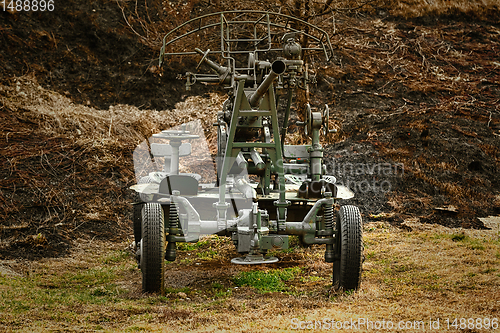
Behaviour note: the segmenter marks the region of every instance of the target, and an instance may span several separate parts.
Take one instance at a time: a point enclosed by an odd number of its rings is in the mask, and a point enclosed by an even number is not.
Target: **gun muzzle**
[[[284,73],[286,69],[285,63],[281,60],[277,60],[272,63],[271,67],[271,71],[253,94],[249,98],[248,100],[251,107],[258,107],[260,100],[264,95],[276,77]]]

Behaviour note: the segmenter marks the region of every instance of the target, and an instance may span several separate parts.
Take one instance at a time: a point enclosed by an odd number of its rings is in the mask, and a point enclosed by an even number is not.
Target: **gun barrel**
[[[259,105],[260,100],[264,95],[273,81],[277,77],[285,72],[286,67],[285,63],[281,60],[277,60],[272,63],[271,67],[271,71],[253,94],[248,99],[250,106],[255,107]]]

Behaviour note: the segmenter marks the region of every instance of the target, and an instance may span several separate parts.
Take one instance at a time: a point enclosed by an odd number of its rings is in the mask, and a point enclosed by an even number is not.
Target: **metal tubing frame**
[[[177,41],[194,33],[221,25],[221,50],[217,51],[210,51],[209,54],[221,54],[224,58],[222,45],[224,42],[224,38],[223,34],[224,30],[223,25],[225,21],[228,26],[231,24],[237,24],[254,23],[254,39],[256,39],[256,28],[258,24],[263,24],[267,25],[268,31],[268,48],[260,50],[256,49],[252,51],[230,51],[230,53],[238,54],[243,54],[256,51],[260,52],[277,51],[281,51],[281,48],[272,48],[271,31],[271,27],[278,28],[294,32],[299,32],[307,36],[321,47],[306,47],[302,50],[324,51],[327,63],[333,56],[333,48],[328,33],[317,26],[300,19],[284,14],[264,11],[252,10],[241,10],[237,11],[224,11],[203,15],[185,22],[169,32],[163,37],[159,63],[161,67],[165,55],[192,55],[197,53],[192,51],[170,52],[166,52],[166,48]],[[240,14],[240,16],[247,14],[262,14],[262,16],[255,21],[241,21],[227,20],[226,16],[232,14]],[[311,29],[307,33],[289,26],[290,22],[296,22]],[[196,22],[198,21],[197,27],[190,30],[175,37],[174,36],[184,28]],[[286,19],[286,24],[275,23],[271,21],[271,16],[278,19]],[[203,20],[209,20],[218,16],[220,17],[220,21],[215,23],[203,23]],[[237,39],[234,41],[250,41],[247,39]],[[319,37],[312,34],[312,31],[318,33]],[[267,18],[265,23],[261,22],[265,16]],[[169,36],[173,39],[168,40]],[[230,40],[228,35],[227,40]]]

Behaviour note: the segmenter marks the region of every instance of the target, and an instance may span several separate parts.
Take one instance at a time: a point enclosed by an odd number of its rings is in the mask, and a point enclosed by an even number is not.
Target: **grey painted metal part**
[[[279,261],[279,259],[275,257],[265,257],[262,255],[246,255],[248,256],[241,257],[237,257],[232,259],[231,262],[234,264],[248,265],[253,264],[268,264],[275,263]]]

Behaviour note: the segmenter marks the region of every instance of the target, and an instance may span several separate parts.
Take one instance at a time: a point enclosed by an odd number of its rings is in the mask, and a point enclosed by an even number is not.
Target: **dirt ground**
[[[318,106],[327,103],[331,108],[331,120],[339,132],[324,141],[327,168],[342,183],[351,187],[357,195],[351,202],[361,207],[366,221],[384,219],[399,225],[407,217],[418,217],[424,222],[476,228],[485,227],[477,218],[500,213],[499,137],[500,133],[500,65],[498,54],[500,29],[495,21],[470,21],[470,17],[444,17],[409,19],[379,15],[342,15],[338,21],[332,39],[336,55],[332,63],[317,66],[318,85],[311,93],[311,104]],[[42,106],[67,96],[78,107],[96,108],[105,118],[115,106],[126,104],[145,110],[151,109],[166,110],[188,97],[182,82],[173,78],[184,69],[169,66],[161,73],[156,66],[158,50],[140,41],[122,18],[121,8],[111,1],[71,1],[49,22],[46,13],[0,13],[2,28],[0,36],[3,46],[0,51],[2,95],[2,164],[3,239],[10,239],[0,251],[5,257],[18,256],[57,255],[70,245],[74,232],[102,238],[129,234],[127,204],[131,195],[126,188],[134,182],[130,155],[139,139],[117,138],[116,146],[100,147],[94,143],[89,147],[71,139],[79,129],[72,127],[50,131],[43,128],[45,118],[32,114]],[[45,234],[48,242],[32,251],[32,238]],[[90,167],[88,159],[113,154],[118,162],[99,158],[95,168]],[[137,136],[147,137],[149,129],[139,128]],[[195,90],[190,94],[208,97],[203,91]],[[57,92],[49,101],[45,90]],[[66,224],[72,225],[69,231],[58,230]],[[31,249],[24,255],[15,249],[27,249]],[[100,211],[101,206],[114,208]]]
[[[0,145],[2,166],[0,170],[0,260],[7,262],[22,260],[33,261],[70,257],[79,243],[106,242],[122,244],[132,235],[130,203],[133,195],[128,188],[136,182],[132,154],[139,143],[153,133],[180,123],[201,118],[210,145],[214,142],[212,123],[224,97],[220,90],[213,94],[205,87],[195,87],[190,93],[175,76],[194,66],[196,62],[176,63],[161,70],[157,67],[158,41],[147,43],[135,34],[124,18],[136,28],[141,23],[129,7],[123,12],[114,0],[85,1],[71,0],[57,8],[58,14],[0,12],[0,115]],[[403,231],[414,230],[410,221],[453,228],[492,229],[479,218],[500,214],[500,25],[496,15],[480,18],[466,14],[428,15],[411,19],[392,15],[382,9],[376,11],[338,12],[330,26],[335,56],[330,64],[316,64],[318,85],[311,91],[311,104],[318,106],[330,104],[331,121],[338,132],[324,140],[327,170],[355,191],[356,197],[340,204],[351,203],[360,207],[365,223],[383,223]],[[212,3],[196,2],[195,9],[204,13],[214,10]],[[9,274],[26,274],[18,261]],[[223,266],[213,274],[232,275],[231,268]],[[162,11],[166,23],[174,24],[175,20]],[[326,268],[320,265],[321,274],[326,275]],[[235,312],[245,311],[235,304]],[[199,277],[206,273],[200,268]],[[189,282],[178,280],[182,286]]]

